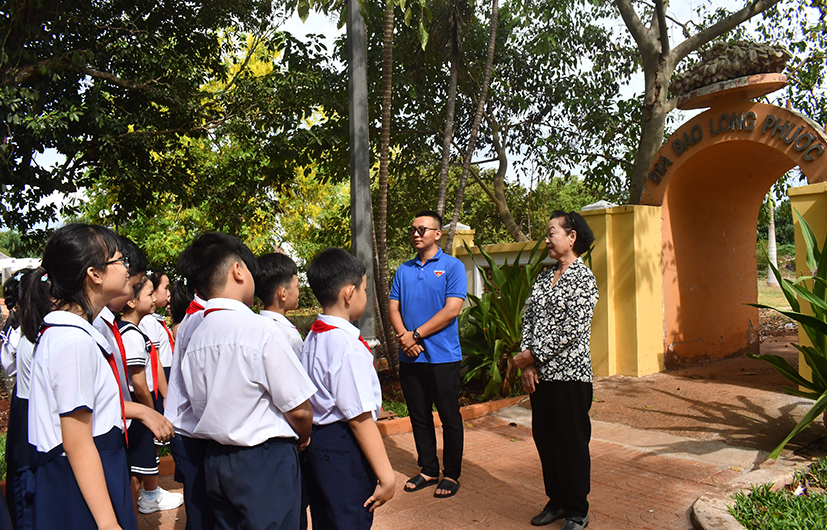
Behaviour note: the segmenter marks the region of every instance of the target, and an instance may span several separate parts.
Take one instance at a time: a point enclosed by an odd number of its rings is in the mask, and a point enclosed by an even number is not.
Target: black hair
[[[576,234],[573,251],[579,256],[588,251],[595,239],[593,233],[584,218],[578,212],[565,212],[561,210],[554,210],[551,215],[551,219],[563,218],[561,225],[569,234],[573,229]]]
[[[149,277],[145,276],[134,286],[133,291],[133,299],[137,299],[144,287],[149,281]],[[123,315],[128,312],[132,311],[128,304],[124,304],[124,305],[120,312],[120,315]]]
[[[59,228],[49,239],[43,253],[41,266],[32,273],[37,278],[24,293],[23,304],[27,306],[21,325],[22,332],[31,342],[35,342],[44,316],[55,308],[67,305],[76,305],[81,308],[90,324],[95,316],[86,292],[85,283],[89,267],[102,271],[121,247],[118,235],[103,226],[74,223]]]
[[[21,292],[21,287],[24,277],[36,269],[31,268],[25,268],[16,271],[3,285],[3,289],[4,303],[9,312],[9,316],[4,325],[4,329],[9,327],[16,328],[20,326],[20,320],[24,306],[18,302],[22,299]]]
[[[161,268],[151,268],[146,271],[146,277],[152,282],[153,286],[153,290],[157,290],[163,276],[168,276],[165,270]]]
[[[170,287],[170,298],[168,308],[173,324],[181,323],[186,313],[187,308],[194,298],[191,291],[186,290],[183,281],[177,281]]]
[[[255,282],[255,293],[265,305],[269,305],[272,301],[274,295],[279,287],[289,287],[294,276],[298,275],[298,268],[294,261],[289,257],[282,253],[270,253],[257,258],[257,263],[258,269],[254,278]]]
[[[126,236],[120,235],[118,237],[120,241],[120,250],[125,258],[129,261],[129,276],[130,278],[147,271],[148,262],[145,254],[138,245]]]
[[[207,299],[214,297],[215,293],[225,285],[227,272],[232,263],[239,261],[244,263],[252,274],[256,274],[257,268],[256,259],[248,247],[235,237],[227,234],[216,232],[209,232],[201,235],[195,239],[191,245],[180,254],[177,260],[178,271],[187,279],[188,284]]]
[[[430,217],[436,220],[439,224],[439,228],[442,229],[443,225],[443,218],[438,212],[430,210],[424,210],[417,213],[414,218],[425,217]]]
[[[342,248],[326,248],[315,257],[308,267],[307,272],[308,282],[315,296],[323,307],[334,305],[338,300],[341,289],[350,285],[361,286],[362,279],[366,272],[366,266],[354,256]]]

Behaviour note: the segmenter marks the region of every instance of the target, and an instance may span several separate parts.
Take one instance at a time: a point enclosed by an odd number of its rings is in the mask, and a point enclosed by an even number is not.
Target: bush
[[[770,458],[778,458],[784,446],[796,435],[802,431],[827,410],[827,238],[820,250],[810,225],[798,212],[793,212],[798,219],[806,246],[806,265],[812,275],[805,274],[793,281],[783,278],[775,266],[771,267],[792,310],[782,310],[761,304],[747,304],[755,307],[772,309],[790,318],[799,323],[799,328],[805,332],[812,346],[794,344],[812,371],[812,380],[805,379],[786,359],[777,355],[765,355],[746,353],[749,358],[763,360],[770,363],[782,375],[796,386],[805,389],[783,387],[788,394],[816,400],[811,408],[791,432],[770,454]],[[809,303],[811,314],[802,313],[799,299]]]
[[[471,304],[463,310],[460,316],[460,328],[464,330],[461,342],[464,355],[465,383],[477,378],[485,382],[484,399],[489,399],[495,395],[506,396],[510,394],[519,372],[508,360],[518,352],[522,336],[522,320],[524,308],[536,278],[541,269],[544,252],[537,255],[543,244],[542,239],[533,248],[525,265],[520,264],[521,251],[517,256],[513,264],[504,263],[502,267],[496,265],[491,257],[479,246],[480,251],[488,264],[488,271],[476,263],[470,248],[466,246],[489,291],[479,297],[469,294],[468,298]]]
[[[766,240],[761,240],[759,239],[756,244],[756,271],[767,271],[769,266],[768,244]]]

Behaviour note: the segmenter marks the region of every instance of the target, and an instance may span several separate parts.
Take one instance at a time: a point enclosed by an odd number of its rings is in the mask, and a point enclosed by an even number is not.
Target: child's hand
[[[310,442],[310,437],[307,438],[307,439],[303,441],[299,440],[297,444],[297,448],[298,452],[302,452],[309,446]]]
[[[378,481],[377,485],[372,496],[368,498],[364,505],[371,513],[378,507],[383,505],[393,497],[395,492],[395,481],[392,476],[390,481]]]
[[[166,418],[154,410],[147,408],[145,417],[141,419],[142,423],[152,432],[154,439],[160,442],[168,442],[174,435],[174,428],[171,422]]]

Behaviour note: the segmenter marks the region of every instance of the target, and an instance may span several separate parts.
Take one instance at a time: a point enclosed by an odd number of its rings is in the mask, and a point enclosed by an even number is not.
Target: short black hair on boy
[[[143,251],[137,244],[127,237],[119,234],[119,248],[122,254],[129,262],[129,278],[146,272],[148,264],[147,257]]]
[[[179,255],[177,265],[179,271],[193,288],[207,299],[214,297],[216,292],[222,288],[226,282],[227,271],[234,262],[243,262],[254,276],[257,270],[256,260],[249,248],[234,236],[217,232],[208,232],[197,237],[190,246]]]
[[[258,271],[254,277],[255,283],[255,293],[265,305],[269,305],[272,301],[274,295],[279,287],[289,287],[294,276],[297,276],[298,270],[297,266],[291,258],[282,253],[269,253],[261,256],[257,258]]]
[[[333,305],[337,302],[341,289],[349,285],[361,286],[362,279],[366,272],[366,266],[354,256],[342,248],[326,248],[315,257],[308,267],[307,274],[308,282],[315,296],[323,307],[327,307]]]
[[[415,215],[414,219],[421,217],[430,217],[436,220],[439,224],[440,230],[443,226],[443,218],[438,212],[430,210],[424,210],[419,212]]]

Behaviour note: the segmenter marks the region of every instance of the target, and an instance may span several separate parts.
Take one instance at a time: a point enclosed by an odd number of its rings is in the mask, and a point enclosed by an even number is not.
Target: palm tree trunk
[[[486,102],[491,75],[495,47],[498,18],[498,0],[492,0],[492,5],[489,42],[488,49],[480,95],[470,134],[469,143],[465,154],[462,173],[460,178],[455,206],[444,251],[450,255],[452,248],[453,240],[456,230],[456,226],[464,195],[464,190],[467,183],[472,158]]]
[[[378,261],[378,266],[376,283],[377,297],[382,324],[383,340],[385,347],[385,353],[390,366],[394,373],[398,373],[398,365],[397,348],[394,334],[390,332],[389,299],[387,253],[388,168],[389,168],[389,142],[391,121],[392,72],[394,13],[394,0],[387,0],[383,28],[383,71],[382,120],[380,142],[380,164],[378,182],[379,188],[377,222],[376,248]]]
[[[775,229],[773,201],[770,200],[769,209],[768,240],[768,263],[778,269],[777,252],[777,246]],[[772,267],[768,265],[767,285],[771,285],[778,286],[779,284],[777,279],[772,270]]]

